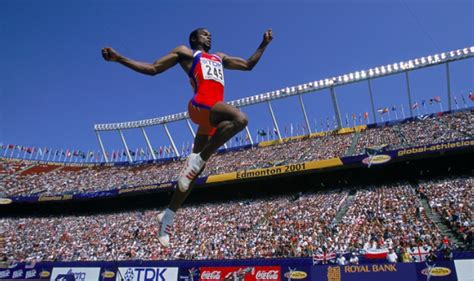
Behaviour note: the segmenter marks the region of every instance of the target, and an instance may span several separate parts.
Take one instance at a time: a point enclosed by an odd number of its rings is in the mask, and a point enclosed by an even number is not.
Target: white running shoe
[[[170,234],[172,234],[172,229],[174,214],[171,210],[165,210],[158,215],[158,221],[160,226],[158,239],[161,244],[165,247],[169,247],[170,245]]]
[[[178,180],[178,187],[181,192],[186,192],[189,188],[191,182],[197,177],[204,167],[206,162],[202,159],[200,155],[195,153],[191,153],[188,157],[186,161],[185,165],[181,171]]]

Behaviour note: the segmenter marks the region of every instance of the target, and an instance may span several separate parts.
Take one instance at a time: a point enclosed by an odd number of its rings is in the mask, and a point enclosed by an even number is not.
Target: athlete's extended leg
[[[201,158],[206,162],[214,152],[234,136],[241,131],[247,126],[248,122],[247,118],[244,113],[243,113],[236,108],[230,105],[223,102],[219,102],[213,106],[210,112],[210,122],[212,126],[216,127],[216,131],[209,141],[204,147],[200,153]]]

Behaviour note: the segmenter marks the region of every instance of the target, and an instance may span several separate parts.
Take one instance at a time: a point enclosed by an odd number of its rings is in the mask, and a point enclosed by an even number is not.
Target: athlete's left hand
[[[273,37],[272,30],[271,28],[267,30],[264,34],[263,38],[263,42],[266,46],[268,44],[272,41]]]

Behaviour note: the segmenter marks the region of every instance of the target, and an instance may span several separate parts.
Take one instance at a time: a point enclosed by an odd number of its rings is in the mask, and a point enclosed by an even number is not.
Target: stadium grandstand
[[[474,95],[460,96],[464,106],[452,102],[448,64],[474,57],[474,46],[307,83],[229,102],[240,108],[260,103],[267,103],[272,122],[267,130],[260,130],[253,137],[249,129],[219,150],[197,181],[197,187],[176,219],[170,248],[161,247],[157,237],[158,229],[157,216],[165,207],[176,184],[177,176],[184,160],[191,150],[191,145],[183,145],[180,151],[166,125],[172,122],[187,122],[191,135],[195,134],[185,112],[147,120],[95,125],[100,151],[88,151],[25,147],[14,144],[0,144],[0,260],[0,279],[53,279],[70,276],[75,280],[292,280],[317,280],[315,276],[327,276],[327,280],[361,280],[361,273],[372,274],[368,280],[384,280],[390,272],[392,280],[424,280],[432,275],[437,280],[457,280],[456,272],[466,271],[474,258],[473,238],[473,199],[474,179],[472,161],[474,142],[474,108],[467,103],[474,101]],[[408,86],[409,72],[446,64],[448,89],[447,110],[443,109],[440,96],[421,102],[412,101],[409,86],[407,90],[408,104],[397,109],[372,107],[372,112],[345,118],[338,109],[336,87],[353,83],[368,83],[371,100],[370,81],[397,74],[405,75]],[[323,90],[329,90],[334,108],[334,122],[310,125],[302,96]],[[305,122],[294,131],[293,125],[281,130],[272,106],[272,100],[298,97]],[[162,125],[170,142],[166,147],[154,148],[144,128]],[[145,139],[147,148],[130,149],[122,130],[139,130]],[[118,131],[124,148],[107,151],[100,135],[108,131]],[[425,111],[429,103],[440,106],[437,110]],[[390,119],[389,113],[400,115]]]

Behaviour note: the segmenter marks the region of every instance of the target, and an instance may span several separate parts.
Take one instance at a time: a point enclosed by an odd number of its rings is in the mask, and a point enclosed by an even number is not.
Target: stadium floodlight
[[[361,70],[361,78],[366,78],[367,77],[367,73],[363,70],[362,72]]]
[[[450,57],[454,57],[455,56],[455,52],[454,51],[450,51],[449,53]]]
[[[435,62],[439,62],[440,60],[440,58],[438,54],[435,54],[434,57]]]
[[[385,66],[381,66],[380,70],[382,74],[385,74],[386,73]]]
[[[374,76],[374,72],[373,69],[369,69],[369,75],[370,77]]]
[[[444,53],[441,53],[441,59],[446,60],[446,56],[447,58],[446,53],[442,52]]]
[[[376,75],[379,75],[380,73],[380,71],[378,67],[376,67],[375,70],[374,70]]]

